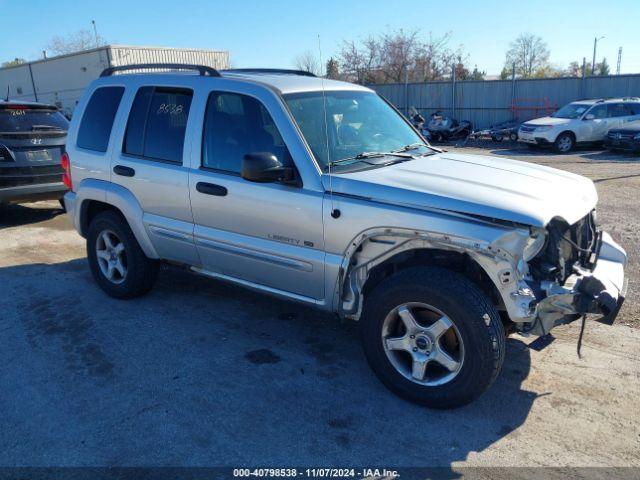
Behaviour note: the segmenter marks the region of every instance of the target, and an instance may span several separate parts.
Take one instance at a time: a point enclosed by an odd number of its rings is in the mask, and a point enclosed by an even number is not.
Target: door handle
[[[132,177],[135,175],[135,170],[132,168],[124,166],[119,165],[115,165],[113,169],[114,173],[121,176]]]
[[[209,195],[220,196],[226,196],[228,192],[227,188],[223,186],[204,182],[198,182],[196,185],[196,190],[201,193]]]

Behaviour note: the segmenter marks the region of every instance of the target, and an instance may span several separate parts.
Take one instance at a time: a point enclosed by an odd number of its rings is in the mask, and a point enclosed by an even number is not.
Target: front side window
[[[285,165],[290,165],[291,161],[288,151],[280,134],[271,116],[262,103],[253,97],[241,94],[222,92],[212,92],[209,97],[206,111],[203,138],[202,157],[202,167],[230,173],[239,174],[241,170],[242,159],[246,154],[260,152],[272,153]]]
[[[78,130],[77,145],[78,147],[101,152],[106,152],[115,116],[119,106],[124,91],[124,87],[102,87],[95,90],[86,107]]]
[[[350,91],[317,91],[284,95],[285,101],[321,168],[325,170],[330,162],[337,162],[369,152],[392,152],[413,145],[421,145],[414,148],[429,149],[419,135],[381,98],[373,92]]]
[[[151,159],[178,163],[182,163],[183,150],[187,121],[192,98],[192,90],[184,89],[157,87],[142,87],[138,91],[134,100],[128,121],[124,144],[123,153]]]
[[[588,114],[593,115],[595,119],[601,119],[608,118],[608,109],[606,105],[598,105],[594,107],[588,112]]]

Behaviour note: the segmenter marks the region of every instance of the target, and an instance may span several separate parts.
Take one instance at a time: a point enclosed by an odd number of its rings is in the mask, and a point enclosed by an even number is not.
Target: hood
[[[544,227],[553,217],[560,217],[573,224],[594,208],[597,202],[596,188],[591,180],[571,173],[535,164],[488,156],[448,153],[440,153],[393,165],[362,171],[332,175],[333,192],[364,197],[383,202],[412,207],[444,210],[483,216],[535,226]],[[322,178],[325,190],[329,190],[329,178],[325,173]]]
[[[562,125],[570,123],[572,121],[571,119],[551,117],[549,116],[526,121],[525,124],[534,126],[547,125]]]

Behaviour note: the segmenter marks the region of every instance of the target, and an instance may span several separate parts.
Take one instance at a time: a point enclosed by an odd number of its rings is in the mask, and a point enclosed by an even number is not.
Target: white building
[[[72,113],[77,101],[88,84],[99,76],[102,71],[111,66],[159,63],[196,64],[208,66],[218,69],[229,69],[229,55],[228,51],[115,45],[109,45],[98,48],[34,61],[12,67],[0,68],[0,100],[8,96],[12,100],[36,101],[56,105],[67,113]]]

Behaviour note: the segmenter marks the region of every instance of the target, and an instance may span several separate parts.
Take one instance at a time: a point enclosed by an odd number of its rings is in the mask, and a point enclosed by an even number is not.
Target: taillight
[[[68,189],[72,190],[72,184],[70,164],[70,160],[68,155],[66,152],[62,154],[60,163],[62,168],[63,168],[64,172],[62,176],[62,180],[64,184]]]

